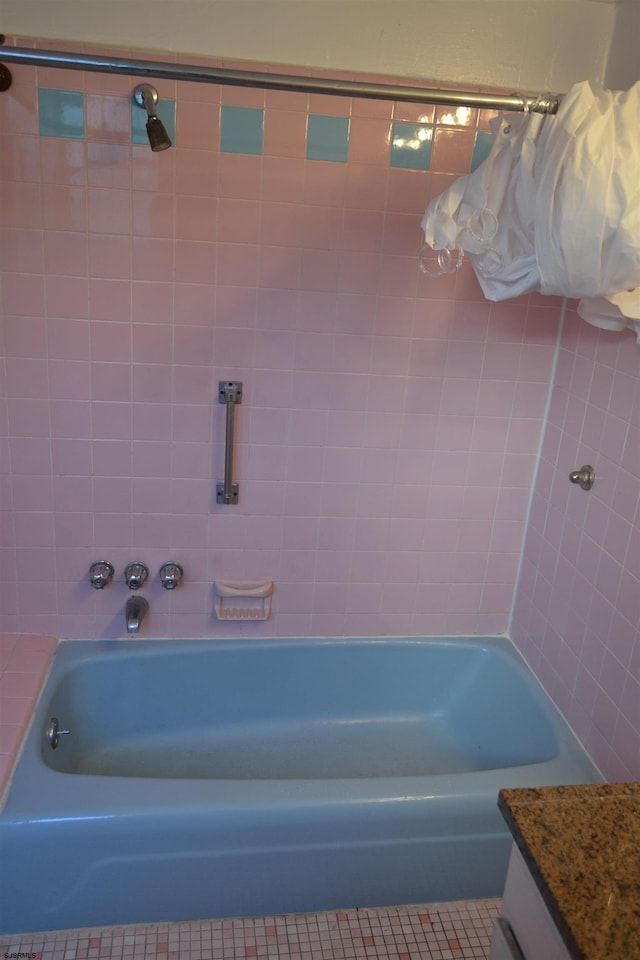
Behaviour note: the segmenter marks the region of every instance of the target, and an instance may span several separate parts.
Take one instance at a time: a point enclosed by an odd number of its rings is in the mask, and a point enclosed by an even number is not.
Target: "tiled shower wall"
[[[640,348],[630,333],[599,332],[586,325],[572,308],[567,311],[537,483],[534,494],[511,635],[604,773],[612,780],[640,779]],[[568,482],[567,472],[588,462],[596,472],[595,486],[587,494]]]
[[[105,556],[120,574],[129,559],[145,559],[154,574],[169,556],[185,564],[187,582],[173,595],[150,583],[148,635],[268,634],[285,635],[493,633],[507,630],[554,354],[559,308],[557,301],[535,297],[493,305],[485,301],[466,263],[457,276],[433,281],[418,272],[419,221],[427,200],[477,161],[486,147],[488,115],[397,104],[158,82],[164,115],[177,147],[155,156],[131,127],[130,95],[137,80],[13,66],[14,86],[0,97],[0,292],[3,315],[0,369],[0,630],[64,636],[122,636],[126,591],[121,582],[98,594],[86,582],[90,561]],[[640,470],[639,353],[630,334],[598,333],[568,310],[511,634],[606,774],[612,778],[640,777],[638,515]],[[233,629],[212,619],[214,579],[275,579],[273,619]],[[239,506],[216,506],[215,483],[223,473],[224,408],[217,404],[218,379],[243,379],[244,399],[237,411]],[[587,461],[593,462],[599,479],[589,495],[568,485],[567,472]]]
[[[272,635],[399,635],[499,633],[507,629],[555,348],[560,303],[539,296],[493,305],[485,301],[467,263],[457,275],[433,280],[418,271],[419,223],[428,199],[469,168],[488,127],[488,115],[413,105],[159,81],[160,98],[175,107],[175,148],[158,154],[130,141],[132,79],[24,66],[15,68],[13,87],[0,97],[0,172],[3,334],[3,528],[2,629],[74,637],[122,636],[127,592],[120,577],[127,561],[141,559],[150,566],[148,635],[202,636],[242,631]],[[273,619],[241,626],[215,623],[212,584],[215,580],[274,580]],[[244,382],[243,403],[236,409],[238,506],[215,505],[215,482],[222,479],[225,411],[216,399],[221,378]],[[262,138],[232,125],[220,130],[221,106],[264,111]],[[88,586],[87,567],[98,557],[112,561],[119,581],[100,593]],[[185,565],[186,583],[171,595],[160,588],[155,572],[169,558]],[[331,118],[328,159],[318,159],[307,133],[310,117]],[[59,135],[38,116],[38,90],[66,90],[40,99],[62,105]],[[413,162],[400,123],[424,132]],[[79,92],[84,109],[81,127],[72,110]]]

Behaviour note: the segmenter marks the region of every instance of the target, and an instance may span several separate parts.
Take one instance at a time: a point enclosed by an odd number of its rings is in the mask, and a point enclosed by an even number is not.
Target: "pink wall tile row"
[[[487,304],[467,263],[457,275],[433,281],[418,271],[419,223],[427,201],[472,161],[473,129],[487,117],[430,114],[451,144],[434,172],[393,168],[373,143],[391,118],[415,120],[415,107],[254,92],[240,106],[352,116],[352,149],[347,163],[310,161],[282,150],[255,157],[219,153],[212,132],[219,99],[238,103],[239,91],[158,83],[160,95],[177,99],[178,147],[155,155],[146,146],[37,137],[36,87],[54,87],[53,72],[21,67],[0,105],[3,134],[0,169],[3,331],[4,437],[7,460],[4,545],[12,560],[2,618],[6,629],[74,636],[121,636],[126,590],[121,580],[99,594],[87,584],[89,563],[104,556],[119,570],[138,557],[155,569],[171,557],[185,564],[186,583],[172,595],[150,584],[148,633],[205,635],[221,630],[212,617],[214,579],[274,579],[273,620],[241,629],[279,635],[482,634],[506,631],[555,347],[559,310],[557,301],[535,296],[504,304]],[[217,402],[218,379],[242,379],[245,393],[237,415],[239,506],[216,506],[215,485],[223,473],[224,410]],[[127,90],[102,90],[95,78],[79,74],[75,87],[98,99],[123,96]]]
[[[566,322],[525,548],[523,569],[511,634],[609,779],[638,779],[640,773],[640,354],[628,333],[600,333],[587,325],[570,309]],[[567,475],[587,462],[595,468],[596,482],[588,493],[570,484]]]

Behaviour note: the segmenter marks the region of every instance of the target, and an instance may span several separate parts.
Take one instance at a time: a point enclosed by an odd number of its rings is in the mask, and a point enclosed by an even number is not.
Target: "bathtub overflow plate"
[[[46,730],[46,737],[52,749],[56,749],[59,743],[60,736],[70,734],[71,730],[60,730],[58,718],[54,717],[51,717]]]

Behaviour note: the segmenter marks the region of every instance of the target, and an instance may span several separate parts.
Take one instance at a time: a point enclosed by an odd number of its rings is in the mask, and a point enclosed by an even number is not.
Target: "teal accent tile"
[[[264,109],[256,108],[222,105],[221,112],[220,147],[221,152],[257,155],[263,155],[264,125]]]
[[[146,109],[132,102],[131,107],[131,143],[149,145],[146,129],[147,115]],[[174,146],[176,143],[176,105],[174,100],[164,100],[158,99],[156,106],[157,115],[164,126]]]
[[[474,146],[472,156],[471,169],[472,173],[486,158],[489,154],[494,141],[494,137],[492,133],[488,131],[476,131],[474,141]]]
[[[43,136],[73,139],[84,139],[85,133],[84,104],[84,96],[82,92],[53,89],[39,88],[38,96],[39,134]]]
[[[307,133],[307,144],[306,157],[310,160],[318,160],[344,163],[348,161],[350,122],[348,117],[329,116],[310,114],[308,118]]]
[[[430,166],[433,140],[433,125],[404,122],[393,122],[392,129],[390,163],[391,167],[419,170],[429,170]]]

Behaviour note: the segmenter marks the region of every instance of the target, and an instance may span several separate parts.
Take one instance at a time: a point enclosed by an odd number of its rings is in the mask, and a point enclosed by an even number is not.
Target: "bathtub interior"
[[[601,776],[507,640],[487,640],[288,641],[71,641],[60,644],[0,816],[0,857],[10,881],[0,901],[0,930],[9,933],[115,924],[271,914],[499,896],[504,885],[511,838],[496,805],[500,788],[595,781]],[[249,759],[226,759],[227,769],[196,766],[182,758],[200,745],[196,735],[204,723],[238,725],[244,739],[266,721],[268,735]],[[394,737],[414,736],[420,706],[423,724],[443,718],[450,742],[458,737],[457,769],[449,770],[441,758],[435,768],[393,758]],[[293,759],[281,762],[275,757],[278,739],[268,725],[297,726],[306,737],[326,728],[306,758],[292,751]],[[48,746],[43,730],[53,709],[72,731],[55,751]],[[153,777],[127,745],[148,748],[158,730],[162,743]],[[112,738],[119,748],[94,772],[79,769]],[[368,764],[339,776],[349,753],[357,753],[368,737]],[[375,740],[386,727],[390,739],[378,758]],[[260,776],[250,776],[261,748],[267,752]],[[339,741],[346,727],[348,749],[340,753]],[[349,733],[362,722],[364,741]],[[237,668],[244,658],[251,660],[251,670]],[[416,742],[423,751],[430,745],[422,735]]]
[[[48,713],[71,731],[54,752],[42,741],[42,756],[46,765],[59,772],[126,777],[209,778],[227,780],[280,780],[423,776],[514,767],[551,760],[559,752],[557,733],[527,674],[504,650],[480,642],[427,644],[409,640],[385,642],[352,642],[236,644],[222,641],[210,646],[188,643],[177,649],[162,643],[131,643],[89,659],[76,658],[87,645],[65,645],[59,679],[50,693]]]

